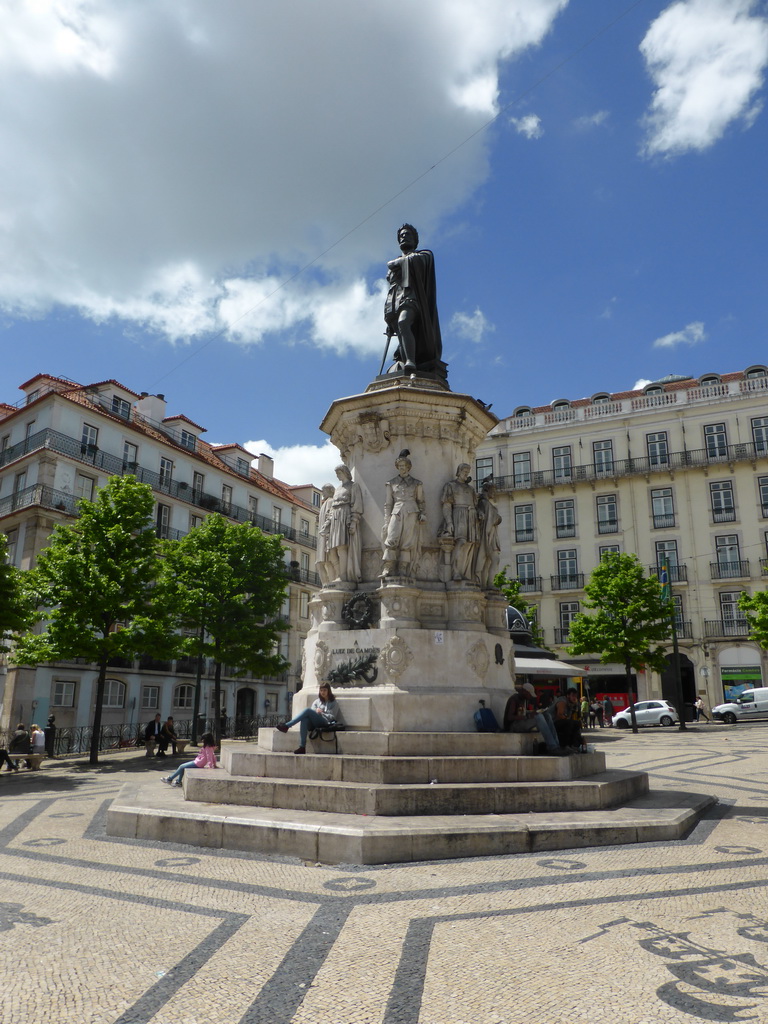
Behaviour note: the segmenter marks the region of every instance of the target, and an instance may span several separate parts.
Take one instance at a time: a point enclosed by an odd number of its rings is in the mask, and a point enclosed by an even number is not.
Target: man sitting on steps
[[[504,732],[524,733],[538,730],[546,746],[546,754],[564,756],[570,753],[560,747],[555,729],[551,720],[546,712],[537,712],[535,705],[536,694],[532,683],[515,681],[515,692],[507,702],[504,717]]]

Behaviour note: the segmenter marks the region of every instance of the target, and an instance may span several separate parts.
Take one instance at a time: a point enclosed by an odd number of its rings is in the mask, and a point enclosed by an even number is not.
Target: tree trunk
[[[220,746],[222,734],[221,709],[221,664],[218,658],[218,650],[215,664],[214,687],[214,702],[215,706],[214,719],[214,734],[217,746]]]
[[[98,765],[100,731],[102,716],[102,708],[105,685],[107,665],[107,654],[103,652],[99,664],[99,673],[97,683],[95,704],[89,762],[92,765]]]
[[[627,694],[633,733],[638,734],[638,728],[634,706],[634,694],[632,688],[631,669],[632,667],[630,658],[627,654],[625,661],[626,683]]]

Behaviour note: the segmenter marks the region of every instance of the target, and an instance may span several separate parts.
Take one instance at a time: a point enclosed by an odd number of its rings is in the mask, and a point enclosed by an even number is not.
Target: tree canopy
[[[0,652],[5,652],[9,650],[8,638],[10,634],[20,633],[29,625],[32,609],[25,597],[22,586],[22,575],[20,571],[7,563],[7,539],[4,533],[0,533]]]
[[[751,636],[763,649],[768,649],[768,591],[759,591],[750,596],[744,592],[739,599],[739,607],[744,612],[750,631]]]
[[[163,544],[162,588],[174,610],[177,625],[188,633],[183,642],[186,652],[212,658],[215,663],[214,692],[217,741],[221,734],[221,697],[220,682],[222,665],[235,666],[242,674],[249,670],[262,675],[275,675],[285,670],[287,663],[277,652],[279,634],[289,628],[279,617],[287,585],[286,571],[280,537],[266,535],[250,524],[233,524],[218,514],[212,514],[180,540]]]
[[[661,673],[667,664],[664,648],[659,645],[670,639],[672,629],[670,604],[664,599],[658,578],[646,576],[643,568],[636,555],[614,552],[604,554],[600,563],[593,571],[585,588],[586,598],[583,604],[588,611],[577,614],[569,626],[569,655],[576,656],[591,653],[598,654],[602,663],[619,662],[625,666],[628,700],[632,707],[631,668],[639,670],[647,666]]]
[[[160,570],[156,536],[152,526],[154,500],[151,488],[129,476],[111,478],[92,501],[83,499],[78,502],[78,520],[73,524],[56,526],[35,567],[24,574],[24,589],[44,631],[21,636],[12,655],[15,663],[34,665],[53,660],[82,658],[99,665],[89,763],[97,763],[107,661],[116,657],[132,659],[143,653],[170,654],[177,642],[155,584]]]

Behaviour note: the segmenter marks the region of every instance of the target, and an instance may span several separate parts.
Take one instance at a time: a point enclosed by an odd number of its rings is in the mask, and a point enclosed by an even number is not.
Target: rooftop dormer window
[[[607,393],[599,393],[594,395],[591,400],[592,404],[602,404],[606,403],[610,401],[610,395]]]
[[[652,384],[645,388],[644,393],[646,395],[655,395],[662,394],[664,390],[662,386],[656,384]]]
[[[128,420],[130,416],[131,407],[129,402],[117,395],[113,395],[111,401],[111,412],[116,415],[124,419]]]
[[[764,366],[760,365],[756,365],[748,368],[745,372],[745,378],[750,379],[758,378],[768,376],[768,369]]]
[[[180,442],[181,446],[191,451],[195,451],[196,449],[197,438],[194,434],[186,430],[182,429],[181,432]]]

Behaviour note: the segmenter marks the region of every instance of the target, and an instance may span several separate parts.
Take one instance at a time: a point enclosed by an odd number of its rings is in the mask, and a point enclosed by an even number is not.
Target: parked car
[[[728,724],[734,724],[739,721],[768,718],[768,686],[745,691],[735,700],[718,705],[712,708],[712,713],[715,719],[720,720]]]
[[[634,707],[636,719],[638,726],[671,726],[679,722],[678,714],[672,704],[665,700],[650,700],[635,703]],[[632,723],[630,707],[613,715],[613,725],[621,729],[631,727]]]

